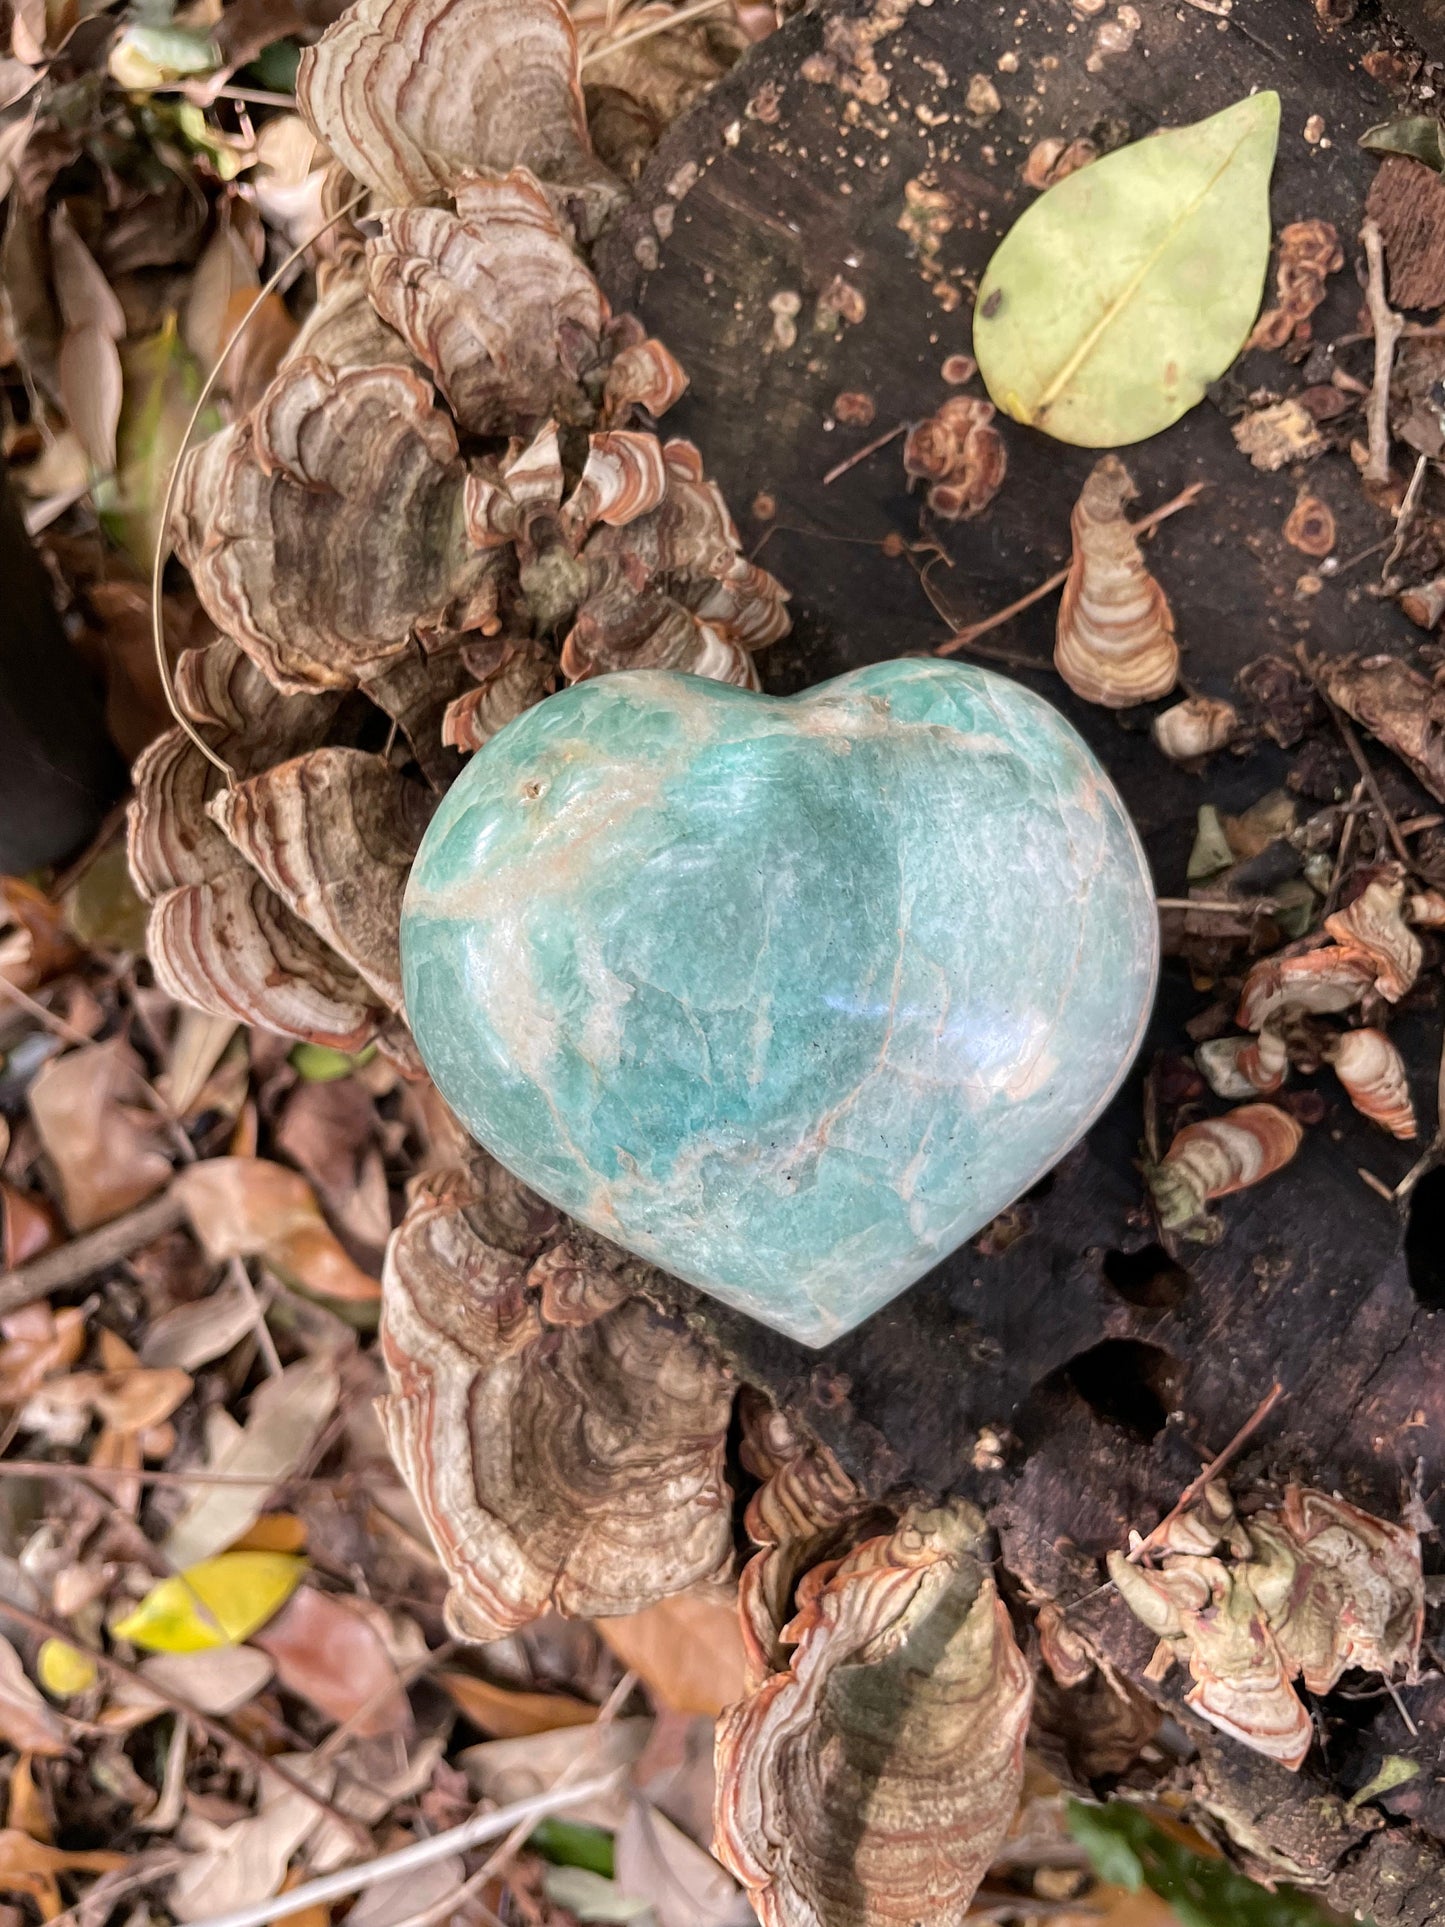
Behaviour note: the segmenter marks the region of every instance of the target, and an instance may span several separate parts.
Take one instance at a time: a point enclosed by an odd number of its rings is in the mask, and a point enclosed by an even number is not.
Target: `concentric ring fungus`
[[[1177,681],[1179,657],[1173,631],[1173,618],[1165,593],[1145,566],[1137,537],[1124,511],[1138,491],[1120,458],[1110,454],[1095,464],[1072,513],[1073,553],[1058,616],[1054,662],[1068,686],[1084,700],[1111,707],[1124,707],[1165,696]]]
[[[731,1496],[722,1468],[734,1383],[684,1328],[627,1291],[598,1246],[570,1242],[560,1258],[546,1251],[562,1221],[480,1155],[472,1171],[443,1174],[418,1195],[391,1244],[384,1279],[382,1343],[391,1389],[380,1410],[391,1450],[421,1510],[450,1582],[447,1622],[463,1638],[495,1639],[552,1608],[583,1616],[628,1613],[731,1570]]]
[[[839,1560],[814,1567],[798,1585],[795,1612],[780,1634],[793,1649],[788,1665],[725,1715],[718,1731],[717,1853],[747,1887],[763,1927],[874,1927],[962,1919],[1018,1805],[1033,1683],[982,1554],[981,1518],[957,1502],[941,1509],[908,1511],[893,1531],[865,1539]]]
[[[1186,1553],[1165,1548],[1160,1569],[1149,1571],[1114,1552],[1108,1562],[1111,1577],[1131,1611],[1164,1643],[1165,1656],[1187,1664],[1193,1682],[1185,1700],[1202,1717],[1251,1748],[1297,1770],[1313,1741],[1313,1722],[1291,1684],[1296,1678],[1314,1695],[1328,1694],[1351,1667],[1389,1676],[1416,1663],[1423,1623],[1424,1589],[1418,1536],[1315,1489],[1291,1486],[1281,1508],[1259,1510],[1244,1521],[1198,1505],[1188,1517],[1198,1528]]]
[[[358,0],[302,57],[296,88],[298,106],[313,130],[355,177],[390,206],[441,201],[469,175],[525,167],[542,180],[584,192],[600,211],[617,191],[592,154],[578,72],[575,30],[561,0],[493,0],[484,8],[463,0]]]

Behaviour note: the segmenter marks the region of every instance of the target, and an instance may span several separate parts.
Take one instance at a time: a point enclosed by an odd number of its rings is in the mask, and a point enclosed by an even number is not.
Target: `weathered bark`
[[[1188,1731],[1199,1797],[1256,1866],[1295,1870],[1339,1904],[1409,1927],[1445,1920],[1445,1696],[1434,1682],[1399,1689],[1419,1732],[1412,1737],[1391,1697],[1329,1698],[1318,1709],[1328,1744],[1293,1775],[1212,1734],[1183,1710],[1176,1681],[1142,1681],[1154,1641],[1101,1582],[1101,1556],[1155,1523],[1278,1379],[1286,1394],[1232,1473],[1241,1492],[1298,1477],[1394,1519],[1411,1484],[1429,1500],[1445,1470],[1445,1176],[1420,1185],[1409,1218],[1364,1184],[1360,1166],[1393,1187],[1416,1155],[1352,1114],[1328,1072],[1317,1083],[1329,1109],[1286,1174],[1225,1204],[1220,1244],[1164,1251],[1148,1215],[1140,1172],[1144,1072],[1154,1051],[1189,1052],[1184,1023],[1209,1001],[1171,962],[1140,1068],[1104,1120],[1023,1205],[1026,1234],[996,1256],[970,1245],[865,1327],[819,1356],[692,1296],[686,1302],[736,1366],[811,1428],[870,1492],[963,1493],[987,1508],[1018,1589],[1080,1605],[1070,1619]],[[967,0],[900,1],[871,53],[888,98],[860,67],[816,81],[824,18],[800,17],[760,47],[669,134],[601,257],[608,293],[668,342],[694,381],[668,425],[704,446],[754,548],[794,593],[795,634],[760,659],[767,687],[782,694],[876,658],[931,648],[947,634],[909,563],[878,546],[921,529],[896,442],[826,486],[825,472],[886,428],[931,414],[947,393],[940,364],[969,348],[969,295],[998,237],[1032,197],[1019,175],[1030,148],[1046,136],[1117,141],[1205,115],[1264,85],[1284,98],[1274,225],[1315,216],[1335,222],[1351,262],[1374,162],[1355,141],[1396,104],[1359,66],[1379,27],[1322,24],[1305,0],[1255,4],[1238,23],[1150,0],[1135,50],[1087,66],[1096,27],[1060,5],[1002,9]],[[1182,423],[1128,453],[1147,509],[1196,479],[1211,485],[1199,504],[1164,527],[1148,554],[1172,601],[1190,689],[1237,701],[1236,672],[1264,653],[1410,652],[1419,637],[1391,604],[1368,595],[1368,566],[1298,588],[1310,564],[1281,534],[1303,480],[1331,506],[1345,560],[1389,533],[1343,453],[1271,475],[1252,468],[1232,442],[1229,419],[1253,387],[1298,390],[1302,373],[1277,354],[1253,353]],[[1286,780],[1297,754],[1265,742],[1246,757],[1216,756],[1202,777],[1165,762],[1140,721],[1077,703],[1048,666],[1055,605],[1046,601],[986,640],[1021,678],[1063,708],[1108,765],[1141,825],[1162,895],[1180,895],[1199,804],[1236,812]],[[1002,606],[1067,559],[1069,511],[1094,458],[1002,421],[1009,476],[978,521],[927,525],[950,559],[929,578],[961,622]],[[1426,1137],[1435,1128],[1439,971],[1394,1022]],[[900,219],[912,181],[952,197],[935,262],[925,276]],[[1348,265],[1313,319],[1316,342],[1355,330],[1360,291]],[[1345,1808],[1388,1752],[1418,1761],[1420,1776],[1371,1808]],[[819,328],[813,314],[837,276],[863,297],[863,319]],[[973,124],[958,108],[972,73],[989,76],[1004,105]],[[868,394],[877,411],[871,427],[825,426],[841,391]],[[775,332],[778,293],[800,295],[793,347]],[[1317,114],[1332,145],[1324,151],[1301,134]],[[853,3],[841,13],[861,27],[888,22]]]

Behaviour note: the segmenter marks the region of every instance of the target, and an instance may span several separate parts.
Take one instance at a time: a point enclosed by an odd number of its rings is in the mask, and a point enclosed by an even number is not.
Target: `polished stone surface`
[[[480,1142],[537,1191],[617,1242],[808,1345],[825,1344],[895,1296],[1041,1177],[1085,1130],[1120,1083],[1144,1031],[1157,971],[1157,920],[1147,864],[1123,805],[1085,744],[1053,708],[1017,684],[973,666],[910,658],[875,664],[783,701],[668,672],[627,672],[582,683],[524,713],[474,756],[431,822],[409,882],[401,931],[407,1011],[422,1054],[443,1094]]]

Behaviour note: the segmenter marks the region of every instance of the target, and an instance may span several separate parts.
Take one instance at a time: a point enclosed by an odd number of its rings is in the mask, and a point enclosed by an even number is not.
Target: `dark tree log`
[[[1144,1075],[1153,1051],[1189,1052],[1184,1022],[1208,1003],[1178,962],[1168,964],[1148,1045],[1130,1084],[1103,1121],[1023,1205],[1027,1233],[997,1256],[970,1245],[867,1325],[820,1356],[690,1296],[690,1316],[832,1448],[869,1491],[964,1492],[988,1508],[1018,1589],[1068,1602],[1111,1659],[1186,1726],[1200,1797],[1258,1863],[1297,1871],[1341,1903],[1411,1927],[1445,1919],[1445,1695],[1437,1679],[1400,1690],[1417,1735],[1388,1696],[1321,1704],[1327,1742],[1296,1776],[1213,1734],[1180,1709],[1178,1688],[1139,1680],[1154,1643],[1101,1580],[1101,1555],[1154,1524],[1278,1379],[1286,1394],[1232,1473],[1242,1491],[1300,1477],[1394,1519],[1412,1485],[1429,1503],[1445,1472],[1445,1174],[1422,1182],[1407,1216],[1365,1184],[1360,1166],[1393,1187],[1415,1155],[1357,1118],[1328,1073],[1316,1081],[1328,1111],[1285,1176],[1226,1202],[1221,1243],[1165,1250],[1149,1218],[1141,1176]],[[1306,0],[1260,0],[1228,21],[1169,0],[1137,0],[1144,23],[1132,52],[1091,60],[1097,26],[1058,1],[1002,7],[964,0],[843,6],[877,65],[819,81],[824,19],[800,17],[756,50],[665,139],[602,263],[609,294],[670,344],[694,382],[667,426],[697,440],[763,559],[794,591],[795,634],[761,658],[768,687],[782,694],[873,659],[932,648],[948,634],[908,558],[883,554],[885,537],[933,537],[948,554],[930,580],[960,622],[1002,607],[1067,559],[1069,510],[1094,457],[1003,421],[1010,473],[991,510],[970,524],[930,523],[906,483],[896,442],[826,487],[825,472],[885,429],[932,413],[944,398],[943,359],[969,350],[971,293],[997,239],[1032,197],[1020,170],[1034,142],[1090,135],[1108,145],[1215,111],[1262,85],[1284,99],[1274,224],[1318,216],[1336,223],[1349,259],[1313,324],[1317,343],[1358,329],[1357,233],[1375,163],[1355,141],[1397,103],[1359,64],[1382,37],[1378,23],[1323,24]],[[1301,370],[1277,354],[1252,353],[1178,426],[1127,453],[1147,509],[1199,479],[1208,492],[1158,534],[1149,561],[1172,599],[1190,688],[1235,699],[1237,671],[1265,653],[1411,652],[1420,634],[1369,591],[1378,560],[1298,586],[1312,566],[1281,534],[1302,482],[1331,505],[1345,561],[1389,534],[1344,452],[1271,475],[1252,468],[1232,442],[1229,419],[1251,389],[1299,390]],[[1202,778],[1165,763],[1137,711],[1119,716],[1075,702],[1048,666],[1055,604],[1048,600],[986,639],[1027,683],[1061,706],[1110,767],[1145,836],[1161,894],[1180,896],[1199,804],[1236,812],[1288,777],[1295,756],[1269,745],[1213,759]],[[1434,1129],[1441,976],[1431,968],[1395,1025],[1426,1135]],[[900,225],[910,181],[949,198],[931,266]],[[1418,1761],[1420,1776],[1372,1808],[1345,1807],[1388,1752]],[[841,278],[863,301],[862,320],[815,326]],[[831,426],[840,391],[871,397],[872,426]],[[974,73],[997,87],[1000,111],[970,120],[963,100]],[[794,346],[776,334],[777,294],[799,295]],[[980,1438],[989,1429],[1005,1442],[1002,1468]]]
[[[16,873],[66,858],[91,835],[125,784],[124,766],[106,734],[100,696],[61,627],[42,566],[31,545],[6,477],[0,470],[0,668],[0,871]]]

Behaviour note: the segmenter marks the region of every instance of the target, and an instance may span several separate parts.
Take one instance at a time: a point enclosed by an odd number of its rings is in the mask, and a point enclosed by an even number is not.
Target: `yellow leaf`
[[[305,1550],[307,1535],[305,1522],[293,1513],[278,1512],[264,1515],[256,1520],[247,1531],[234,1541],[228,1550],[288,1553],[300,1553]]]
[[[263,1551],[231,1551],[203,1561],[156,1585],[132,1611],[112,1626],[114,1634],[148,1650],[173,1653],[197,1652],[240,1643],[266,1623],[292,1594],[305,1569],[306,1561],[292,1555]]]
[[[91,1657],[62,1639],[51,1637],[43,1642],[36,1656],[36,1672],[42,1687],[55,1697],[62,1698],[88,1691],[94,1684],[98,1676],[97,1666]]]

